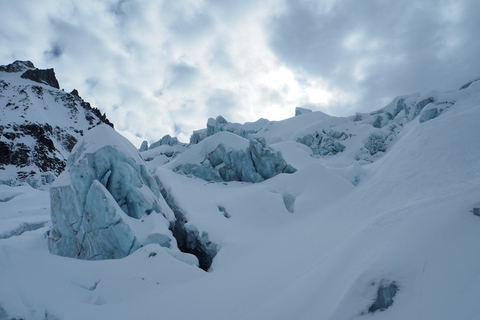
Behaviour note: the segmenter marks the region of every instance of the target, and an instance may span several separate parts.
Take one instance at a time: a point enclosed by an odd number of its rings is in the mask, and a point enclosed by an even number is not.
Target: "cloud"
[[[107,114],[119,130],[138,145],[144,139],[153,142],[166,134],[177,135],[186,142],[192,131],[206,126],[207,118],[221,115],[234,122],[256,121],[260,117],[277,120],[293,115],[295,107],[304,105],[336,115],[349,115],[356,111],[369,111],[381,107],[396,95],[433,89],[449,90],[478,75],[480,44],[477,40],[480,21],[475,15],[480,9],[479,1],[419,1],[408,0],[400,2],[337,0],[320,1],[306,0],[268,0],[262,1],[206,0],[162,1],[154,0],[70,0],[0,1],[0,64],[7,64],[16,59],[30,60],[41,69],[54,67],[61,86],[68,90],[77,89],[82,97]]]
[[[221,114],[228,118],[230,115],[230,110],[236,107],[238,98],[234,95],[236,93],[226,90],[215,89],[212,93],[207,99],[205,103],[209,109],[212,116],[213,117]]]
[[[174,64],[169,67],[170,74],[171,74],[169,83],[167,87],[170,89],[187,89],[193,85],[195,81],[199,76],[199,71],[194,67],[184,63],[180,63],[178,64]]]
[[[419,90],[424,91],[436,88],[444,90],[457,87],[464,80],[475,76],[480,66],[480,62],[471,58],[472,52],[479,53],[478,33],[480,21],[473,13],[479,9],[478,1],[409,1],[395,2],[373,1],[332,1],[328,7],[320,7],[317,2],[287,0],[285,10],[270,20],[267,26],[270,46],[280,60],[297,72],[327,80],[330,85],[348,92],[355,92],[355,106],[351,105],[346,110],[351,111],[360,104],[366,109],[378,108],[397,95]]]

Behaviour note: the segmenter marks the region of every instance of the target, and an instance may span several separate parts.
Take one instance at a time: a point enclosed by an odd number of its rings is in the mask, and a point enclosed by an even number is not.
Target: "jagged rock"
[[[106,123],[113,126],[100,111],[81,99],[78,95],[72,94],[50,87],[41,86],[34,82],[21,80],[22,72],[37,71],[31,61],[17,61],[7,66],[0,66],[0,71],[15,73],[0,81],[0,105],[5,105],[0,110],[0,184],[17,185],[27,183],[34,187],[41,187],[45,184],[51,183],[64,169],[66,165],[66,159],[76,143],[88,129],[102,123]],[[53,73],[39,73],[40,82],[55,80]],[[0,78],[6,75],[0,72]]]
[[[11,128],[3,128],[2,135],[9,140],[4,142],[0,140],[0,168],[6,165],[10,164],[20,168],[31,167],[38,168],[39,172],[48,175],[47,173],[50,172],[57,176],[65,169],[65,162],[63,158],[56,149],[52,140],[53,136],[53,130],[51,126],[47,124],[26,123],[28,124],[13,125]],[[30,145],[26,145],[23,141],[22,137],[28,137],[33,138],[34,143]],[[23,177],[24,182],[28,178],[32,179],[37,172],[36,171]],[[29,182],[33,186],[37,186],[33,179]]]
[[[17,60],[12,63],[8,65],[4,65],[0,66],[0,71],[11,73],[21,72],[22,71],[35,68],[34,64],[30,61],[23,61]]]
[[[37,82],[52,86],[53,87],[57,89],[61,89],[55,75],[54,70],[52,67],[51,69],[47,69],[43,70],[39,69],[29,69],[22,74],[20,78],[29,79],[36,82]]]

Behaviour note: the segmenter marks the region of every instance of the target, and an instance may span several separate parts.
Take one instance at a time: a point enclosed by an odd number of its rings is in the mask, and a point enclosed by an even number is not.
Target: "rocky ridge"
[[[42,70],[35,67],[31,61],[18,61],[0,67],[0,184],[15,185],[27,183],[34,187],[40,187],[53,181],[64,170],[68,156],[76,143],[86,131],[102,123],[114,126],[98,109],[93,107],[79,96],[75,89],[70,94],[59,89],[59,85],[53,69]]]

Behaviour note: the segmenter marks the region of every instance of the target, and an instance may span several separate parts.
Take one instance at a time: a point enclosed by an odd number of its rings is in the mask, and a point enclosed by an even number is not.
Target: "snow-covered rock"
[[[41,187],[46,184],[50,184],[65,169],[66,161],[74,145],[83,135],[87,130],[102,123],[106,123],[113,126],[103,114],[97,109],[92,107],[78,96],[78,92],[67,93],[60,90],[53,69],[43,70],[36,69],[31,61],[15,61],[14,63],[0,67],[0,134],[0,184],[15,185],[27,183],[34,187]]]

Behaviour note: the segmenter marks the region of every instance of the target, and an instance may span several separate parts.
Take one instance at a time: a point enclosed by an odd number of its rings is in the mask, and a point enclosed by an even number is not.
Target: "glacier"
[[[251,135],[256,133],[262,129],[266,124],[271,123],[266,119],[260,119],[254,122],[248,122],[243,124],[235,123],[231,123],[226,120],[223,116],[220,115],[215,118],[209,118],[207,121],[207,125],[206,129],[194,131],[190,138],[190,144],[197,144],[207,138],[219,132],[227,131],[233,133],[247,139]]]
[[[107,125],[101,125],[87,132],[84,137],[74,148],[68,160],[67,170],[50,190],[52,213],[52,227],[49,233],[49,248],[51,252],[59,255],[87,259],[108,259],[125,257],[146,243],[156,242],[162,246],[170,247],[170,242],[176,242],[168,229],[170,223],[167,218],[173,219],[173,216],[168,217],[161,207],[159,200],[161,195],[156,181],[148,172],[145,164],[134,147]],[[161,221],[156,221],[160,231],[157,235],[147,234],[137,231],[140,219],[150,215]]]
[[[194,146],[166,166],[179,174],[190,175],[209,181],[225,182],[232,181],[240,181],[257,183],[273,177],[281,173],[293,173],[297,170],[287,163],[280,152],[274,150],[267,146],[264,139],[251,137],[247,140],[227,131],[221,131]]]

